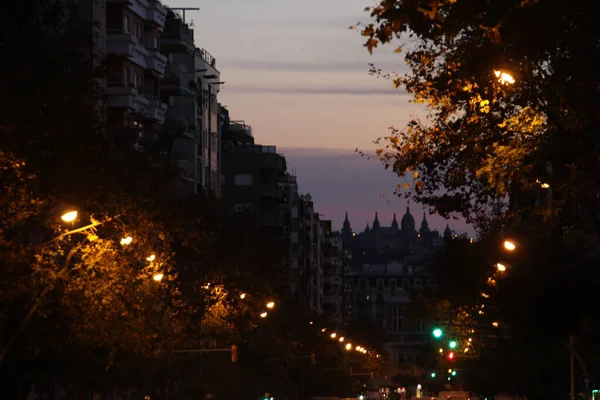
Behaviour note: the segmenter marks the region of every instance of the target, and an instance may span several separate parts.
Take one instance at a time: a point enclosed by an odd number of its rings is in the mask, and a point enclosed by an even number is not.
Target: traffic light
[[[238,361],[238,349],[237,345],[232,345],[231,348],[231,362],[233,363],[237,363]]]
[[[451,349],[455,349],[457,346],[457,342],[455,340],[451,340],[449,343],[449,348]]]
[[[456,376],[457,375],[457,371],[455,370],[454,369],[451,373],[452,376]]]
[[[454,352],[449,352],[447,358],[448,356],[448,360],[454,360],[455,356]]]
[[[432,334],[434,338],[438,339],[442,337],[443,335],[443,331],[440,327],[436,327],[432,330]]]
[[[435,372],[431,372],[430,376],[432,377],[430,378],[435,378],[436,377],[436,373]]]
[[[315,353],[312,353],[310,357],[311,357],[311,364],[314,365],[316,364],[316,357]]]

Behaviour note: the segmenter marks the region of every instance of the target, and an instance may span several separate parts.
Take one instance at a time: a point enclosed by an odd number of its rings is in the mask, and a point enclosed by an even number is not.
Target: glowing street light
[[[504,248],[509,251],[513,251],[515,250],[517,246],[516,245],[513,241],[506,239],[503,243]]]
[[[351,343],[347,343],[345,346],[345,349],[349,351],[352,349],[352,345]]]
[[[339,338],[339,342],[344,342],[345,338],[343,336]]]
[[[155,281],[159,282],[163,279],[164,275],[162,273],[158,273],[154,275],[153,278]]]
[[[267,312],[262,312],[260,315],[261,318],[266,318],[268,314]]]
[[[78,212],[76,211],[71,211],[62,215],[61,218],[64,222],[72,222],[77,218],[78,214]]]
[[[333,333],[331,333],[330,337],[333,339],[335,339],[337,335],[334,331]]]
[[[511,85],[515,83],[515,80],[513,76],[506,72],[495,70],[494,73],[500,83],[504,85]]]
[[[240,299],[242,299],[242,300],[246,298],[246,293],[241,293],[240,295]]]
[[[151,262],[155,260],[156,256],[153,254],[148,257],[146,259]]]
[[[504,264],[498,263],[496,265],[498,271],[501,272],[505,272],[507,268]]]
[[[123,238],[120,240],[120,244],[123,245],[128,245],[132,243],[132,237],[130,236]]]
[[[275,304],[272,300],[270,303],[269,301],[266,305],[266,307],[270,309],[274,308]]]

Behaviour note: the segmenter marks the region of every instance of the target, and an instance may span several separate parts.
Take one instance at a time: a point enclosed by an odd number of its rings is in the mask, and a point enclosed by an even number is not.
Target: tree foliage
[[[365,45],[370,52],[378,45],[400,40],[407,43],[402,47],[408,67],[407,74],[384,74],[413,96],[415,102],[427,106],[427,120],[413,119],[404,130],[392,128],[390,135],[381,141],[380,159],[402,176],[407,170],[419,172],[411,194],[443,215],[457,213],[478,222],[490,214],[491,207],[511,193],[543,190],[545,183],[552,188],[554,202],[538,204],[541,212],[552,215],[574,199],[595,205],[593,193],[597,192],[597,154],[596,116],[588,100],[594,98],[599,79],[587,61],[598,58],[598,32],[592,29],[591,4],[582,0],[570,5],[567,11],[559,1],[505,0],[493,3],[449,0],[381,0],[377,6],[368,9],[374,22],[363,27],[362,34],[368,39]]]

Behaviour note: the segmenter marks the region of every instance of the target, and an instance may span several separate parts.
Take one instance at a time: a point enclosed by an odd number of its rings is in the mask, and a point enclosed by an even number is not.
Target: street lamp
[[[333,339],[335,339],[337,335],[335,332],[334,332],[330,334],[330,337]]]
[[[127,236],[127,237],[121,239],[120,242],[121,245],[128,245],[132,243],[132,238],[131,236]]]
[[[352,345],[353,344],[349,343],[348,344],[347,343],[345,347],[346,349],[346,350],[350,351],[352,349]]]
[[[162,273],[158,273],[154,275],[153,278],[155,281],[159,282],[163,279],[164,275]]]
[[[266,318],[268,314],[266,313],[268,312],[262,312],[260,315],[261,318]]]
[[[267,303],[266,306],[266,307],[270,309],[274,308],[275,304],[273,301],[271,301]]]
[[[500,83],[504,85],[511,85],[515,83],[516,82],[514,78],[511,74],[508,73],[503,71],[495,70],[494,73]]]
[[[61,218],[64,222],[72,222],[77,218],[78,214],[78,212],[76,211],[71,211],[62,215]]]
[[[517,246],[516,245],[512,240],[508,239],[503,242],[503,244],[504,248],[509,251],[513,251],[515,250]]]
[[[498,272],[505,272],[507,268],[504,264],[500,263],[497,263],[496,265]]]
[[[156,256],[153,254],[146,258],[147,259],[147,261],[151,262],[155,260]]]
[[[246,293],[241,293],[240,295],[240,299],[243,299],[241,300],[245,299],[246,295]]]

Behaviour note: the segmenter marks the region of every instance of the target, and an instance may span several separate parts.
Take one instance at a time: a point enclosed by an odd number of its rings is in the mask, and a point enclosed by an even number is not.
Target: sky
[[[318,211],[340,228],[345,211],[349,213],[353,229],[362,230],[378,210],[382,226],[388,226],[394,211],[400,217],[405,213],[407,202],[392,194],[400,179],[387,171],[374,159],[360,158],[355,148],[372,154],[376,148],[372,141],[388,134],[390,126],[403,127],[412,116],[424,114],[422,108],[409,102],[411,96],[399,89],[394,89],[390,81],[369,75],[369,62],[387,72],[402,72],[407,70],[402,56],[394,52],[394,48],[407,43],[396,43],[380,47],[371,56],[363,45],[364,39],[357,30],[348,29],[360,22],[369,22],[369,16],[363,8],[377,4],[372,0],[164,0],[165,5],[172,7],[199,7],[200,11],[186,11],[186,22],[193,22],[196,46],[204,48],[215,57],[224,84],[219,95],[219,102],[228,108],[232,119],[241,120],[252,126],[256,142],[265,145],[276,145],[298,177],[300,192],[312,194]],[[440,217],[430,216],[430,226],[442,230],[447,224]],[[418,223],[422,219],[423,207],[413,204],[410,209]],[[450,226],[462,232],[471,230],[461,221],[451,221]]]

